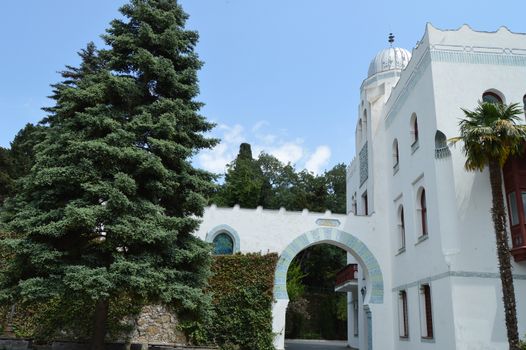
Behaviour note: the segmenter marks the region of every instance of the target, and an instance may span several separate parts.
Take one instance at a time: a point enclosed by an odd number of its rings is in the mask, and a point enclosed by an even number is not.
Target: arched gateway
[[[287,307],[289,300],[287,290],[287,272],[291,262],[299,252],[313,245],[325,243],[335,245],[351,254],[358,262],[362,268],[367,282],[366,287],[367,292],[364,296],[364,304],[382,304],[384,296],[384,286],[382,272],[378,262],[374,256],[364,243],[351,234],[335,228],[325,227],[320,227],[298,236],[290,243],[280,255],[276,269],[274,283],[274,294],[275,304],[273,308],[273,331],[276,335],[275,342],[276,349],[284,349],[285,320]],[[372,349],[372,324],[369,312],[367,326],[367,334],[369,339],[365,342],[368,349]]]
[[[307,211],[293,212],[284,210],[244,209],[237,206],[230,208],[220,208],[212,206],[206,209],[197,235],[203,239],[212,242],[219,235],[228,235],[232,241],[232,252],[251,253],[258,252],[263,253],[276,252],[279,256],[274,278],[274,303],[272,307],[273,321],[274,345],[277,350],[284,350],[286,312],[289,301],[286,285],[287,271],[291,262],[299,252],[313,245],[326,243],[337,246],[349,253],[348,263],[358,265],[357,276],[337,288],[339,292],[346,292],[348,299],[348,329],[352,329],[349,333],[348,344],[361,350],[392,350],[394,333],[393,316],[393,293],[390,293],[390,276],[386,276],[384,270],[389,258],[389,245],[378,237],[385,237],[386,230],[377,225],[378,235],[372,234],[372,217],[364,216],[333,214],[329,212],[317,213]]]

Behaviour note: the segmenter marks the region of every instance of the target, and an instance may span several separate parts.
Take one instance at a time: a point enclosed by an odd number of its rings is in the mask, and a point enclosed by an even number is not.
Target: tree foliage
[[[220,206],[233,206],[237,204],[244,208],[254,208],[260,205],[267,209],[278,209],[283,207],[288,210],[299,211],[305,209],[318,212],[322,212],[328,209],[335,213],[345,213],[345,191],[346,185],[345,180],[346,168],[344,164],[338,164],[330,170],[321,175],[316,175],[305,170],[297,171],[292,164],[284,164],[270,154],[261,153],[257,159],[253,159],[249,144],[241,144],[239,155],[228,165],[224,182],[212,197],[210,201]]]
[[[216,141],[203,135],[213,127],[199,112],[197,71],[202,65],[194,51],[198,38],[197,32],[184,29],[187,16],[175,0],[133,0],[121,8],[123,18],[114,20],[103,37],[108,48],[98,51],[92,43],[79,53],[83,63],[78,67],[67,67],[62,73],[63,81],[53,86],[54,106],[46,109],[50,115],[43,121],[45,134],[35,147],[22,143],[16,152],[34,148],[35,160],[28,175],[20,179],[20,186],[14,198],[7,200],[1,219],[14,237],[1,239],[0,245],[15,254],[0,274],[0,299],[24,302],[59,300],[72,297],[92,301],[94,310],[94,345],[100,349],[110,304],[124,294],[137,302],[163,302],[175,306],[183,317],[203,315],[209,298],[202,293],[209,276],[210,247],[192,235],[199,223],[195,216],[201,215],[206,202],[203,193],[212,188],[212,177],[209,173],[193,168],[189,159],[200,149],[212,147]]]
[[[496,248],[502,288],[505,317],[509,347],[512,350],[520,349],[517,321],[516,302],[508,241],[508,237],[506,221],[506,214],[502,190],[503,184],[502,167],[510,156],[517,155],[523,150],[526,139],[526,126],[516,124],[522,111],[517,104],[509,104],[480,102],[474,111],[463,109],[464,118],[460,120],[460,136],[452,139],[453,143],[463,141],[463,151],[466,156],[465,169],[472,171],[482,171],[487,166],[489,170],[490,181],[492,193],[492,207],[491,211],[496,241]]]

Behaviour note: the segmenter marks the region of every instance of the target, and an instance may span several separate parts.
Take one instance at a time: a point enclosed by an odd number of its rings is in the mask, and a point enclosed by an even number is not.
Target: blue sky
[[[235,155],[240,142],[251,142],[255,154],[263,150],[311,171],[320,172],[340,162],[349,163],[354,155],[354,133],[360,84],[366,75],[369,62],[376,52],[387,46],[387,35],[391,30],[396,36],[396,45],[410,50],[422,36],[427,21],[441,29],[455,29],[466,23],[476,30],[494,31],[503,25],[516,32],[526,32],[524,1],[456,0],[418,1],[292,0],[182,0],[182,5],[190,16],[188,28],[198,30],[201,38],[196,50],[205,64],[200,74],[201,101],[205,103],[202,113],[218,125],[212,134],[224,140],[214,151],[200,153],[195,160],[196,164],[219,173]],[[0,14],[0,28],[2,47],[0,58],[0,146],[7,147],[17,131],[29,122],[35,123],[45,115],[39,108],[49,105],[50,84],[59,81],[57,72],[67,64],[78,65],[77,53],[89,40],[101,44],[99,37],[111,19],[119,15],[117,9],[127,1],[119,0],[26,0],[4,2]]]

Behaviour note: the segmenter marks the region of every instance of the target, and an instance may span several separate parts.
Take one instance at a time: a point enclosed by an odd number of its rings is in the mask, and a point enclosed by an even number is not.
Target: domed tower
[[[389,71],[400,71],[404,69],[407,65],[411,57],[411,53],[407,50],[402,48],[394,47],[390,47],[382,50],[373,58],[369,66],[368,75],[368,79],[376,74],[377,74]]]
[[[373,183],[370,170],[375,150],[371,141],[381,120],[383,110],[393,88],[399,80],[401,72],[405,69],[411,58],[411,54],[408,50],[393,46],[395,36],[391,33],[389,37],[389,47],[383,49],[377,53],[370,63],[367,77],[363,82],[360,89],[360,102],[358,108],[358,115],[355,133],[355,143],[356,157],[349,169],[347,199],[348,211],[353,211],[358,214],[368,214],[374,210]]]
[[[388,41],[390,46],[379,51],[371,61],[369,66],[367,78],[363,82],[360,90],[361,102],[358,110],[359,115],[357,127],[357,132],[361,128],[361,133],[356,136],[356,150],[359,151],[370,135],[369,131],[375,131],[377,119],[374,115],[378,116],[390,95],[391,90],[398,81],[402,70],[404,70],[411,58],[411,53],[406,49],[397,47],[393,47],[394,39],[394,35],[390,32]]]

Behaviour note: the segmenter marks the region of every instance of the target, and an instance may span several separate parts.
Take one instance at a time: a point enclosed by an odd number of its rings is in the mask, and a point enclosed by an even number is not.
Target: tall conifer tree
[[[93,349],[103,349],[108,309],[115,297],[123,293],[142,301],[161,302],[177,306],[180,311],[198,312],[206,300],[202,292],[209,274],[210,255],[208,246],[192,235],[198,224],[197,216],[202,213],[205,202],[202,193],[212,186],[210,174],[192,167],[189,159],[200,149],[212,147],[216,141],[202,135],[214,126],[198,113],[202,103],[194,101],[198,91],[197,71],[202,64],[194,51],[198,38],[198,33],[184,29],[187,16],[176,0],[133,0],[120,9],[124,17],[113,21],[103,37],[109,48],[99,51],[91,44],[81,52],[82,62],[79,68],[68,67],[63,73],[64,82],[54,85],[55,106],[47,109],[49,116],[43,121],[47,126],[45,139],[35,147],[36,161],[29,175],[22,179],[20,192],[7,203],[2,218],[9,231],[17,237],[0,242],[17,254],[0,277],[0,299],[39,300],[75,295],[93,301]]]

